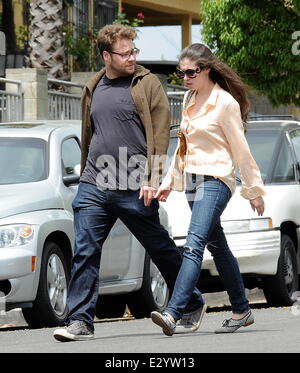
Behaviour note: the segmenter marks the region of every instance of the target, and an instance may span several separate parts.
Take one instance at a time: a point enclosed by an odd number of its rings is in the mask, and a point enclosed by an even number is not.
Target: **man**
[[[180,253],[164,228],[160,225],[158,212],[159,202],[153,198],[159,185],[161,167],[155,166],[155,157],[165,155],[168,147],[170,118],[168,100],[158,79],[146,69],[136,64],[136,56],[139,52],[133,43],[137,32],[129,26],[115,24],[106,26],[99,31],[97,42],[105,67],[88,82],[83,92],[82,105],[82,158],[81,167],[82,173],[77,195],[73,203],[75,234],[75,246],[67,304],[69,311],[66,328],[57,329],[53,336],[60,341],[93,339],[94,333],[93,319],[98,295],[100,258],[102,246],[116,220],[120,218],[141,243],[161,272],[171,292],[182,261]],[[181,327],[193,331],[198,328],[206,306],[200,294],[195,291],[187,309],[187,316],[183,317]]]

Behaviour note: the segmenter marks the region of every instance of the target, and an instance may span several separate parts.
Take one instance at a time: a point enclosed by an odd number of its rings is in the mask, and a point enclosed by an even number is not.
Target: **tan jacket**
[[[158,188],[163,166],[160,162],[159,167],[156,167],[157,161],[154,156],[161,156],[166,154],[169,142],[170,120],[170,115],[168,99],[158,78],[147,69],[137,64],[131,85],[131,93],[138,113],[145,128],[147,145],[147,166],[144,185],[152,186]],[[90,109],[93,93],[99,81],[105,73],[105,69],[102,69],[87,83],[83,91],[82,100],[82,122],[81,145],[82,152],[81,155],[81,173],[83,172],[86,162],[93,131],[90,115]]]

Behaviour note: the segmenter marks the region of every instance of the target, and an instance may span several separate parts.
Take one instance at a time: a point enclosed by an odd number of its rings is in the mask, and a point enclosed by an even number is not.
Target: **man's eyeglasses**
[[[182,70],[178,68],[175,70],[177,70],[177,74],[180,78],[184,78],[185,74],[188,78],[195,78],[197,74],[201,72],[201,68],[197,67],[199,68],[194,69],[190,69]]]
[[[131,52],[125,53],[121,53],[113,51],[108,51],[109,53],[114,54],[121,56],[121,58],[126,60],[130,58],[132,56],[136,57],[139,53],[141,51],[137,48],[135,48],[130,51]]]

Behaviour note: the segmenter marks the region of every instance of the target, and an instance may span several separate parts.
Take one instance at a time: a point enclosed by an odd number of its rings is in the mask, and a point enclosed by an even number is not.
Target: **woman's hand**
[[[252,209],[254,212],[257,211],[258,215],[261,216],[263,215],[265,207],[264,201],[262,197],[260,196],[254,199],[250,200],[250,204]]]
[[[164,202],[166,201],[171,191],[171,189],[162,189],[160,187],[154,197],[155,198],[159,201]]]

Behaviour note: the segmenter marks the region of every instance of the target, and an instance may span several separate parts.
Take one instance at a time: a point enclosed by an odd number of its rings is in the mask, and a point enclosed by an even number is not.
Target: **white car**
[[[21,306],[26,322],[33,327],[63,325],[66,317],[66,300],[74,239],[72,202],[77,190],[79,179],[78,172],[80,160],[80,121],[38,121],[29,123],[0,123],[0,300],[7,310]],[[118,219],[103,247],[100,274],[101,305],[97,304],[96,314],[99,318],[123,316],[127,303],[133,315],[137,317],[145,317],[154,309],[162,309],[168,300],[168,290],[165,282],[157,268],[146,254],[144,249],[123,224]]]
[[[77,190],[80,155],[80,122],[68,121],[44,121],[40,122],[0,124],[0,303],[5,303],[7,310],[21,306],[25,318],[30,326],[35,327],[62,325],[66,317],[66,298],[74,239],[72,210],[71,205]],[[293,303],[292,295],[298,288],[300,261],[299,239],[300,215],[300,123],[291,121],[272,121],[266,122],[250,123],[247,138],[266,185],[266,210],[263,217],[258,217],[251,210],[249,202],[239,196],[239,186],[223,214],[223,224],[229,244],[238,261],[247,288],[262,287],[269,304],[280,305],[289,305]],[[117,221],[104,245],[101,260],[99,292],[102,296],[95,313],[99,318],[123,316],[126,303],[134,317],[148,317],[151,310],[164,308],[168,301],[169,294],[165,281],[142,247],[122,223]],[[160,212],[161,223],[166,227],[180,250],[184,245],[190,218],[190,212],[184,193],[172,192],[166,203],[161,203]],[[212,257],[206,249],[201,274],[202,292],[223,291]],[[169,155],[173,153],[177,143],[177,132],[171,131]]]
[[[294,303],[293,294],[298,290],[299,284],[300,256],[300,162],[300,122],[289,120],[249,121],[246,137],[253,155],[259,166],[265,185],[266,192],[265,201],[266,209],[263,217],[259,217],[252,210],[248,201],[241,197],[239,185],[222,216],[222,224],[230,247],[239,264],[245,285],[249,289],[257,287],[262,289],[269,305],[290,305]],[[184,244],[190,218],[190,211],[184,193],[172,192],[164,206],[169,220],[170,231],[179,248]],[[210,253],[205,249],[203,264],[200,278],[203,292],[224,291]],[[177,145],[176,133],[173,133],[169,151],[171,155]]]

